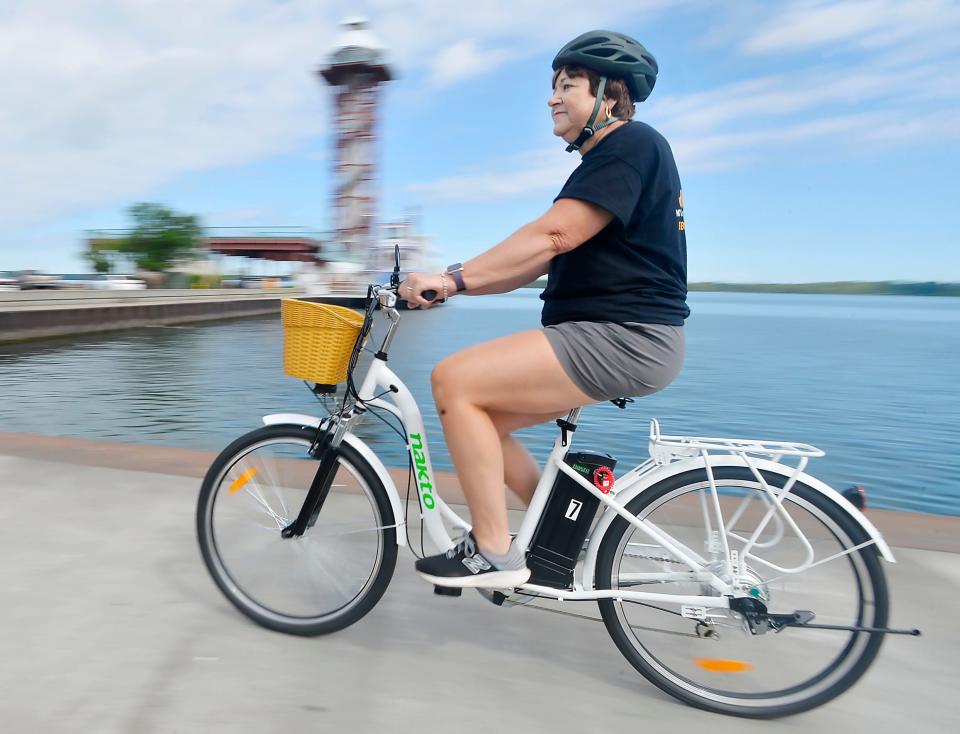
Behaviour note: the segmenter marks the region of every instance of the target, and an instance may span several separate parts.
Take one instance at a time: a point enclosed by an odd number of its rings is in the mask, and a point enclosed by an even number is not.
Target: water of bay
[[[665,433],[791,440],[817,444],[828,456],[812,461],[809,471],[837,488],[864,483],[873,507],[960,515],[960,395],[956,386],[960,352],[960,299],[904,297],[712,293],[693,293],[687,331],[687,361],[679,378],[663,392],[637,401],[623,412],[609,403],[584,410],[575,445],[609,451],[624,470],[646,458],[647,419],[657,416]],[[303,384],[282,374],[282,331],[275,316],[180,327],[146,329],[0,347],[0,430],[217,450],[259,424],[260,415],[273,412],[323,412]],[[391,355],[391,365],[421,403],[436,468],[452,469],[430,395],[429,376],[432,366],[445,356],[471,344],[540,325],[537,291],[528,290],[502,296],[457,299],[427,312],[405,312]],[[405,465],[404,447],[398,436],[373,419],[359,430],[388,464]],[[548,452],[557,428],[545,424],[517,434],[541,461]]]

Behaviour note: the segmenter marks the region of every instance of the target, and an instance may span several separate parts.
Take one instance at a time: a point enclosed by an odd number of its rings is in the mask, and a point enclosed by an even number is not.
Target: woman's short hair
[[[635,113],[635,107],[632,101],[628,86],[623,80],[615,77],[607,77],[604,93],[605,98],[614,100],[615,104],[612,109],[612,114],[624,120],[632,118]],[[591,69],[577,66],[562,66],[554,72],[551,86],[555,86],[557,79],[561,73],[565,72],[569,78],[579,78],[586,77],[589,82],[590,93],[595,97],[599,86],[600,75]]]

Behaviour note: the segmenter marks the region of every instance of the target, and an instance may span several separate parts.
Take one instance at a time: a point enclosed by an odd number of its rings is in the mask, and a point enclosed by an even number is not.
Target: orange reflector
[[[238,491],[252,478],[257,474],[257,468],[252,468],[245,472],[234,481],[229,488],[229,494],[234,494]]]
[[[744,661],[716,659],[711,659],[697,658],[694,662],[703,669],[711,672],[728,673],[746,672],[752,670],[753,666],[749,663]]]

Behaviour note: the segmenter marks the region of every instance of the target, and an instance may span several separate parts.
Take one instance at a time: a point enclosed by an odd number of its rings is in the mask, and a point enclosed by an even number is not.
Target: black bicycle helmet
[[[649,96],[655,84],[658,71],[658,65],[653,55],[634,39],[623,34],[604,30],[594,30],[583,34],[566,44],[557,54],[552,63],[554,72],[564,66],[578,66],[588,68],[603,76],[620,78],[626,81],[633,102],[642,102]]]

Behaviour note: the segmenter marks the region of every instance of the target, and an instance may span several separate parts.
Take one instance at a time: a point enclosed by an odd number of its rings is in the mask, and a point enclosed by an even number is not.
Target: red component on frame
[[[595,470],[593,477],[594,486],[604,494],[608,494],[612,489],[614,485],[614,475],[612,470],[608,467],[600,467]]]

